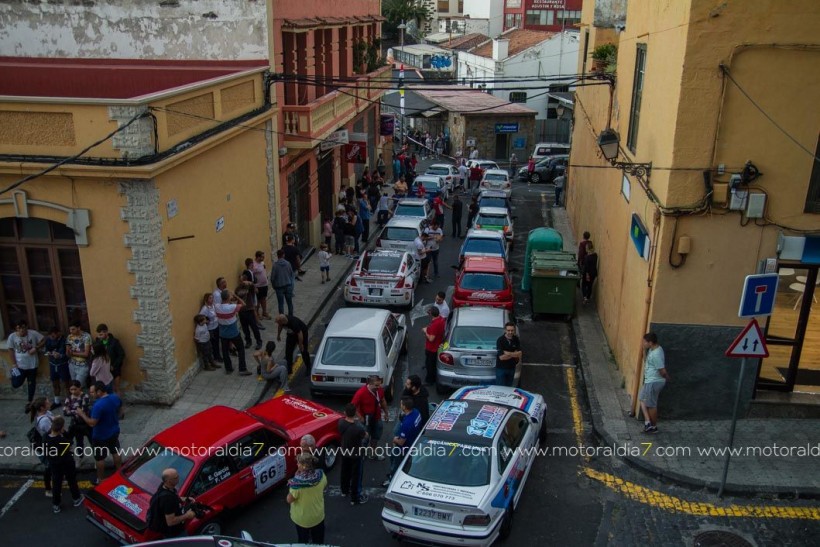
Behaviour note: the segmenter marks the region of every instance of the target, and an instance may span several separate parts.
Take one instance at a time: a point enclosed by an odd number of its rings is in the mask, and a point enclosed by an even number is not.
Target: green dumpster
[[[575,312],[576,290],[580,278],[575,253],[560,251],[533,251],[531,255],[531,292],[532,310],[534,314],[542,313],[547,314],[565,314],[571,317]]]
[[[532,251],[563,251],[563,239],[561,233],[552,228],[541,227],[531,230],[528,234],[525,255],[524,271],[522,276],[521,287],[523,291],[530,291],[530,277],[531,267],[530,262]]]

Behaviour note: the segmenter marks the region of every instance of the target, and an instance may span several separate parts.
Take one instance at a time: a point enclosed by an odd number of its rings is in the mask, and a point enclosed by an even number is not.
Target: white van
[[[563,143],[545,142],[536,144],[532,156],[537,161],[548,156],[569,154],[571,146],[569,143]]]

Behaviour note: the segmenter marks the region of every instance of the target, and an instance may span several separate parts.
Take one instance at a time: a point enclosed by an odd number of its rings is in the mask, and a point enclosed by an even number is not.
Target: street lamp
[[[634,176],[644,183],[648,184],[652,163],[644,163],[622,162],[616,161],[620,149],[619,138],[619,134],[614,130],[607,128],[601,132],[598,138],[598,145],[605,159],[613,166],[622,170],[626,173]]]
[[[401,24],[399,24],[397,28],[400,30],[400,46],[403,51],[404,39],[404,32],[407,27],[404,20],[402,20]]]

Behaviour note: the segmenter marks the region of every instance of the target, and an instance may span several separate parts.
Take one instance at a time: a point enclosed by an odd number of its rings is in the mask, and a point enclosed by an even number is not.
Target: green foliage
[[[593,60],[603,61],[608,63],[615,62],[617,55],[617,48],[614,44],[608,43],[596,47],[593,51],[591,56]]]
[[[354,72],[359,73],[368,73],[373,71],[384,64],[381,59],[381,39],[376,39],[371,42],[367,42],[363,40],[358,40],[353,43],[353,60]]]
[[[421,0],[382,0],[382,14],[386,19],[382,26],[384,35],[399,36],[399,32],[398,27],[402,21],[406,22],[414,21],[418,24],[424,20],[432,18],[432,14],[427,6],[424,5]]]

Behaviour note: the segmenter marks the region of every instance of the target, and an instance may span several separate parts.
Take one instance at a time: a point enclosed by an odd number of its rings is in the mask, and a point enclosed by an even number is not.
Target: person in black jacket
[[[583,275],[581,284],[581,288],[584,304],[588,303],[590,299],[594,282],[598,275],[598,258],[592,242],[587,242],[587,253],[584,259],[583,270]]]
[[[114,379],[113,384],[114,393],[122,398],[120,390],[120,381],[122,368],[125,357],[125,352],[122,345],[114,335],[110,333],[107,324],[101,323],[96,327],[97,338],[106,348],[109,358],[111,371]],[[124,411],[121,406],[120,418],[124,417]]]
[[[411,375],[406,379],[402,397],[409,397],[413,399],[414,407],[419,410],[422,420],[422,425],[428,421],[430,413],[429,408],[429,394],[427,389],[422,384],[421,378],[417,375]]]
[[[351,505],[359,505],[368,502],[368,496],[362,493],[363,449],[368,443],[368,434],[362,423],[356,420],[356,406],[349,402],[344,409],[344,417],[338,420],[338,430],[341,436],[341,490],[343,495],[350,495]]]
[[[48,460],[51,473],[51,494],[54,514],[61,512],[61,499],[63,478],[67,483],[73,499],[73,507],[79,507],[82,503],[84,498],[79,489],[76,474],[76,468],[73,453],[70,449],[71,439],[64,431],[65,419],[61,416],[57,416],[52,420],[51,429],[48,435],[43,436],[43,449]]]

